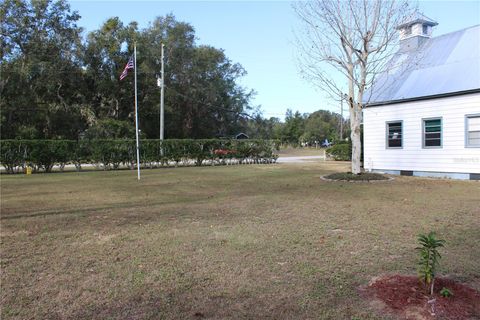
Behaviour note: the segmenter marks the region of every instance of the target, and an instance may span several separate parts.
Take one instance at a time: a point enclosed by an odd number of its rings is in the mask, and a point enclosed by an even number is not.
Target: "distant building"
[[[389,70],[380,76],[366,95],[368,100],[363,113],[364,131],[364,166],[367,171],[384,172],[394,174],[480,180],[480,25],[431,38],[432,29],[437,23],[422,15],[418,15],[409,21],[399,26],[400,40],[400,48],[389,64]]]
[[[249,139],[249,136],[246,134],[244,133],[240,133],[236,135],[235,138],[236,139]]]

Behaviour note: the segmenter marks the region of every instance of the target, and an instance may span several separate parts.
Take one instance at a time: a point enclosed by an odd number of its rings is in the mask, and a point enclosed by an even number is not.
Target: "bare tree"
[[[326,92],[330,98],[339,101],[343,98],[346,91],[350,114],[351,137],[352,143],[352,173],[357,174],[361,173],[361,133],[362,109],[369,97],[364,96],[366,89],[371,86],[376,76],[386,70],[390,59],[393,55],[396,48],[395,44],[398,38],[396,27],[414,14],[415,10],[408,0],[389,1],[385,0],[311,0],[294,3],[294,8],[301,22],[302,29],[297,34],[297,43],[299,50],[299,64],[302,75]]]

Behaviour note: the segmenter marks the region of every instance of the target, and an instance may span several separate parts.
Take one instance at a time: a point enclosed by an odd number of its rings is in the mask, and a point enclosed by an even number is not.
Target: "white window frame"
[[[404,138],[403,121],[404,120],[398,120],[394,121],[387,121],[386,124],[386,149],[403,149],[404,141],[403,136]],[[401,133],[401,142],[400,140],[401,146],[399,147],[390,147],[389,144],[389,125],[394,123],[400,123]]]
[[[465,115],[465,147],[468,148],[480,148],[480,145],[470,145],[469,142],[469,129],[468,124],[469,126],[468,119],[471,118],[480,118],[480,114],[467,114],[469,115]]]

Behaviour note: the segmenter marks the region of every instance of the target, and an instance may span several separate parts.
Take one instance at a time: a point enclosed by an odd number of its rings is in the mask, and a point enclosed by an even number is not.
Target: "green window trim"
[[[443,148],[443,122],[441,117],[436,118],[432,118],[422,119],[422,147],[427,149],[434,148]]]

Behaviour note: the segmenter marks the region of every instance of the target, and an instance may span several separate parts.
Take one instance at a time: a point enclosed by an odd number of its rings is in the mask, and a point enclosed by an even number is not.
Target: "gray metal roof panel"
[[[418,50],[411,52],[397,53],[390,62],[389,71],[379,76],[370,90],[366,91],[364,103],[372,104],[398,100],[411,99],[434,95],[438,95],[475,89],[480,89],[480,25],[426,40]]]
[[[414,14],[406,18],[403,23],[396,27],[398,29],[417,23],[424,23],[428,25],[435,26],[439,24],[435,21],[418,12],[415,12]]]

